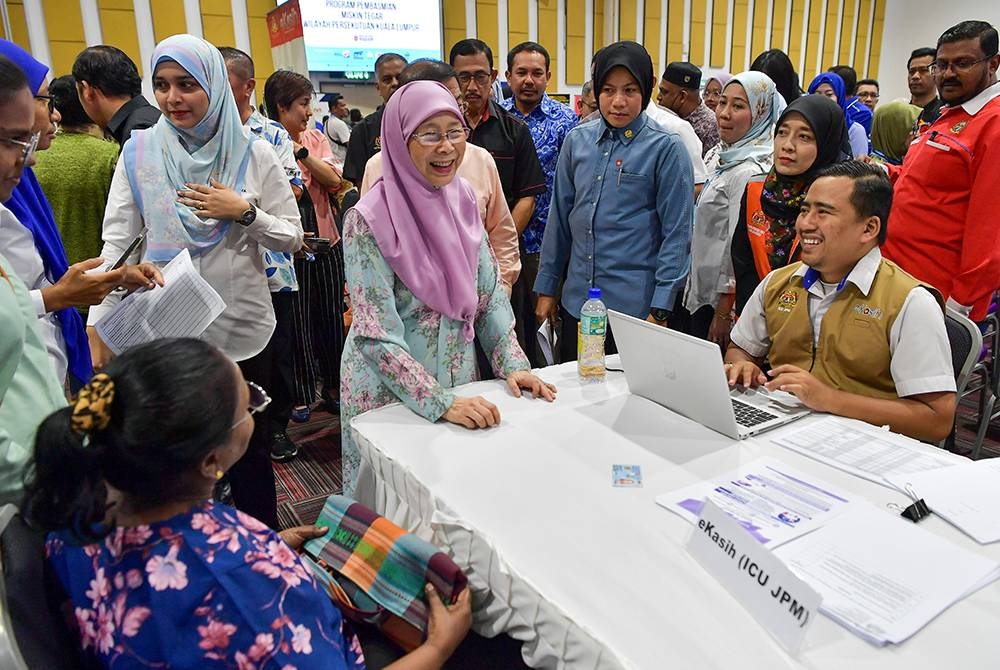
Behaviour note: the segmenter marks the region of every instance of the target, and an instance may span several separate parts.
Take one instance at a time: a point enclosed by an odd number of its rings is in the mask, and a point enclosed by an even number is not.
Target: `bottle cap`
[[[600,299],[602,296],[601,289],[597,287],[590,287],[588,293],[588,299]]]

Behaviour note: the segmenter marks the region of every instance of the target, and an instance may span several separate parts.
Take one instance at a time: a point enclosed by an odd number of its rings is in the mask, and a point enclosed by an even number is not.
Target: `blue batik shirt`
[[[577,125],[577,117],[571,109],[543,94],[540,103],[526,117],[516,108],[514,98],[505,99],[499,104],[528,126],[544,174],[546,191],[536,197],[536,205],[531,219],[522,236],[525,253],[537,253],[541,250],[542,240],[548,217],[558,157],[566,136]]]
[[[303,184],[301,171],[294,157],[293,143],[287,131],[277,121],[269,121],[255,109],[244,125],[252,134],[269,143],[275,152],[290,184],[302,188]],[[297,291],[298,287],[292,253],[274,251],[261,247],[261,252],[270,292]]]
[[[539,272],[533,289],[538,294],[556,296],[563,277],[562,304],[574,317],[579,314],[590,287],[600,287],[606,307],[645,319],[652,308],[672,309],[678,293],[683,289],[690,266],[690,243],[693,224],[693,175],[691,162],[681,141],[674,133],[649,120],[644,111],[625,128],[612,129],[600,118],[581,124],[569,133],[559,156],[549,218],[542,245]]]

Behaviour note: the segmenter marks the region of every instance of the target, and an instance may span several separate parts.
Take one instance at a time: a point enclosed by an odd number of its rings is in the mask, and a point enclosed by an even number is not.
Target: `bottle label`
[[[604,336],[606,333],[607,316],[601,316],[581,315],[580,328],[581,335],[595,335]]]

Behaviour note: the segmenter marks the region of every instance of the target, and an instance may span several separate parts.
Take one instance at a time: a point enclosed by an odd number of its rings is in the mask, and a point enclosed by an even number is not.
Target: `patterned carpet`
[[[317,409],[306,424],[290,423],[288,430],[289,436],[299,448],[299,455],[287,463],[274,463],[276,480],[279,521],[284,528],[315,522],[327,496],[342,491],[340,432],[339,416]]]

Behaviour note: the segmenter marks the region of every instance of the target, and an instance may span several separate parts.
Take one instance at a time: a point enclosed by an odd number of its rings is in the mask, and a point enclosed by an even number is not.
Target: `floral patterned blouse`
[[[351,300],[353,319],[341,362],[341,416],[344,494],[353,497],[361,458],[348,426],[353,417],[369,410],[400,401],[417,414],[431,421],[439,419],[454,401],[452,387],[478,380],[474,345],[464,340],[462,322],[445,317],[417,299],[394,273],[383,256],[367,222],[355,209],[344,214],[344,246],[346,278]],[[500,283],[497,262],[484,234],[480,249],[477,282],[479,301],[474,324],[475,331],[497,377],[504,378],[517,370],[528,370],[531,366],[517,342],[514,332],[514,318],[507,293]]]
[[[260,522],[228,506],[206,502],[192,510],[157,523],[113,530],[102,542],[82,546],[66,531],[50,534],[46,546],[47,556],[67,594],[84,652],[107,668],[213,668],[293,670],[365,668],[358,639],[344,630],[340,613],[295,553],[279,536]]]

